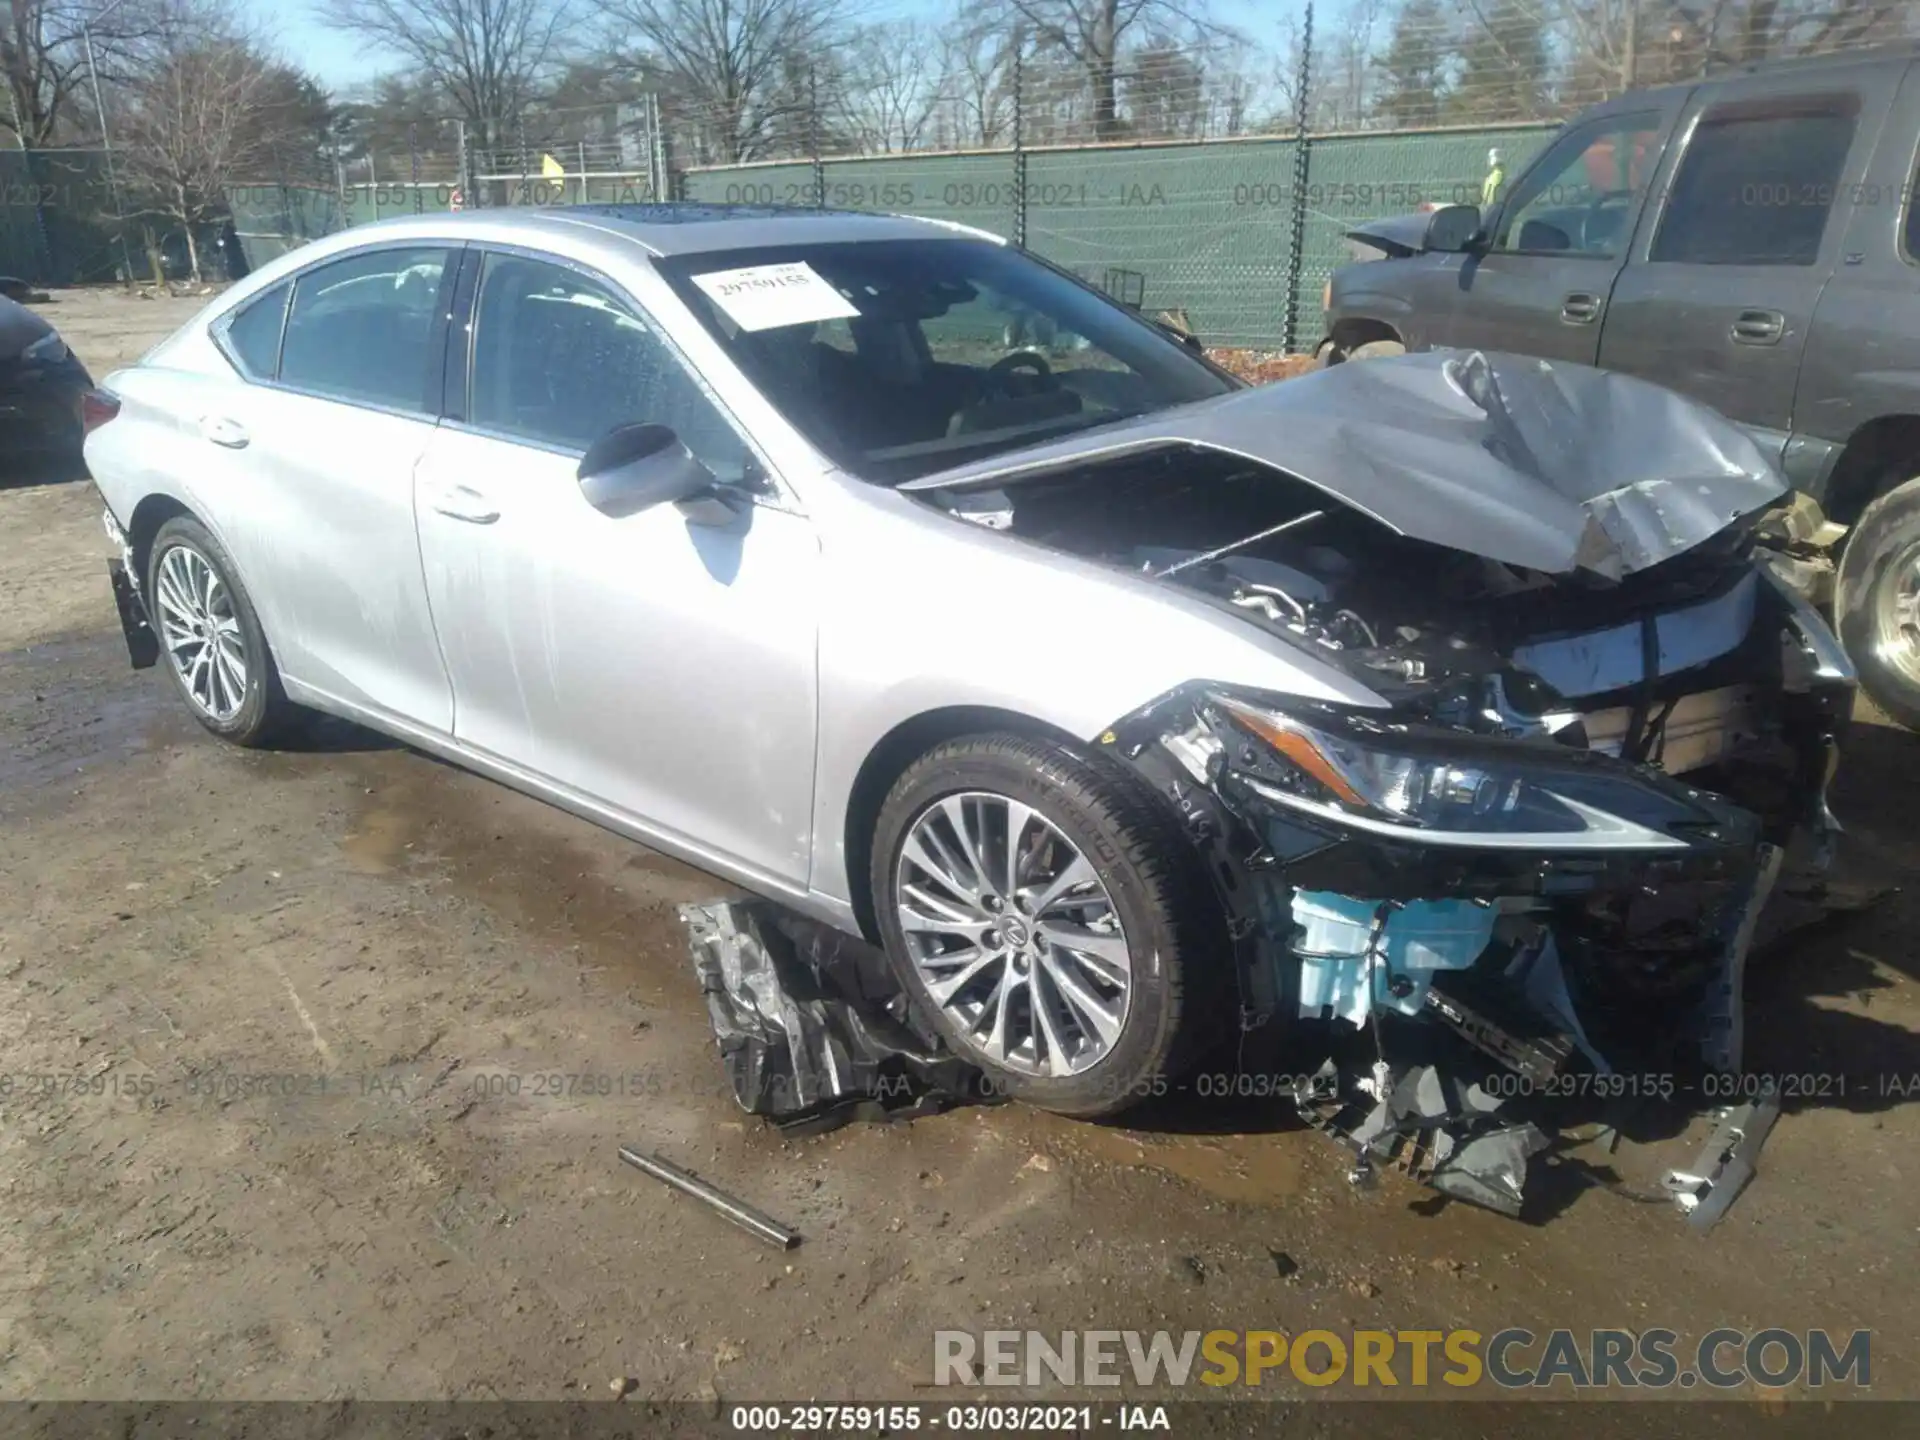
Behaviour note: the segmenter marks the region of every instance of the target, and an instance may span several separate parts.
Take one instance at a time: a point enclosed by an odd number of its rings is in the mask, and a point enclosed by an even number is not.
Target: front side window
[[[1626,242],[1628,223],[1656,159],[1661,117],[1657,112],[1609,117],[1563,135],[1525,176],[1498,217],[1493,249],[1504,251],[1580,255],[1598,258],[1617,257]]]
[[[442,285],[449,273],[451,253],[444,249],[395,248],[353,255],[298,276],[286,325],[278,378],[282,384],[332,398],[428,414],[437,409],[437,396],[429,392],[429,376],[438,377],[440,355],[429,355]]]
[[[230,317],[217,333],[221,347],[231,361],[248,380],[270,381],[276,376],[282,332],[291,285],[283,282],[254,299]]]
[[[1858,101],[1847,96],[1730,104],[1708,111],[1699,121],[1678,170],[1650,256],[1650,261],[1712,265],[1814,265],[1857,124]]]
[[[752,467],[749,449],[679,357],[617,292],[566,266],[506,254],[488,254],[483,272],[474,341],[469,416],[473,425],[512,437],[581,453],[617,425],[647,422],[668,426],[722,481],[743,481]]]
[[[1233,384],[1151,323],[1016,250],[984,240],[942,238],[795,245],[669,258],[657,268],[764,396],[821,451],[861,478],[892,485],[1079,430],[1224,394]]]

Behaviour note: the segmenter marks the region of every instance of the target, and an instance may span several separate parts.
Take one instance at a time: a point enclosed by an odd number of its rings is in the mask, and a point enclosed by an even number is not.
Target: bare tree
[[[202,278],[196,228],[225,215],[230,186],[258,177],[292,144],[313,145],[312,83],[272,57],[219,0],[169,0],[152,37],[141,73],[124,88],[123,108],[116,116],[116,141],[127,189],[147,210],[175,221],[184,230],[193,279]]]
[[[1505,49],[1528,52],[1533,34],[1545,36],[1550,53],[1559,57],[1556,109],[1566,112],[1635,87],[1695,78],[1718,66],[1862,48],[1920,33],[1920,13],[1910,0],[1501,0],[1460,0],[1464,43],[1471,45],[1476,31],[1498,64]]]
[[[1083,70],[1091,92],[1092,127],[1095,140],[1110,140],[1123,137],[1118,101],[1122,53],[1131,38],[1152,32],[1163,40],[1173,39],[1193,45],[1210,36],[1221,36],[1229,32],[1212,20],[1207,0],[1004,0],[1007,7],[1038,45],[1055,51]]]
[[[724,164],[751,159],[800,124],[818,89],[807,84],[807,69],[821,59],[850,18],[836,0],[610,0],[604,10],[616,27],[651,50],[669,83],[677,116],[692,121],[697,148]]]
[[[1194,139],[1206,134],[1208,100],[1203,69],[1186,48],[1158,37],[1150,39],[1131,55],[1121,78],[1131,132],[1137,137],[1159,139]]]
[[[22,148],[44,147],[72,137],[75,110],[90,111],[82,27],[101,11],[103,0],[8,0],[0,6],[0,83],[6,90],[6,104],[0,106],[0,130],[12,132]],[[95,55],[104,85],[124,79],[140,47],[153,36],[157,8],[148,0],[129,0],[91,26]]]
[[[467,125],[472,141],[482,149],[505,145],[529,103],[536,99],[564,56],[566,23],[573,16],[576,0],[322,0],[314,14],[324,23],[358,35],[406,58],[444,95]]]
[[[939,87],[947,112],[947,142],[957,147],[990,147],[1009,140],[1015,103],[1014,84],[1015,36],[996,13],[958,13],[940,35],[942,80]]]
[[[941,99],[938,42],[920,21],[904,20],[861,27],[839,51],[842,57],[833,72],[832,107],[837,128],[860,153],[890,153],[920,148]]]

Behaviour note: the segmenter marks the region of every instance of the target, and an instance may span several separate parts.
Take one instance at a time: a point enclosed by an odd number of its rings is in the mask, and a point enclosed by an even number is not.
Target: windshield
[[[1223,394],[1233,383],[1151,323],[1016,250],[987,241],[932,239],[787,246],[673,258],[659,263],[660,271],[766,397],[827,456],[859,477],[889,485],[1101,424]]]

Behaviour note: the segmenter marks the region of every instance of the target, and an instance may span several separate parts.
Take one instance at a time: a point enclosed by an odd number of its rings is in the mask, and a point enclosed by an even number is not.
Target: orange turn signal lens
[[[1282,717],[1221,696],[1220,703],[1243,725],[1329,790],[1344,803],[1369,809],[1365,800],[1344,776],[1337,765],[1322,752],[1308,733],[1289,724]]]

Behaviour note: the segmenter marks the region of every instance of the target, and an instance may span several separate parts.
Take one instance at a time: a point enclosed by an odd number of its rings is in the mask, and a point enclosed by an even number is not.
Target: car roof
[[[648,204],[594,204],[545,207],[493,207],[431,217],[410,217],[353,228],[363,236],[389,225],[418,232],[422,225],[453,237],[463,230],[483,231],[495,240],[521,234],[531,243],[538,237],[586,229],[638,243],[655,257],[703,254],[777,246],[901,239],[986,239],[1003,244],[1000,236],[949,222],[905,216],[801,207],[708,204],[699,202],[669,202]]]

